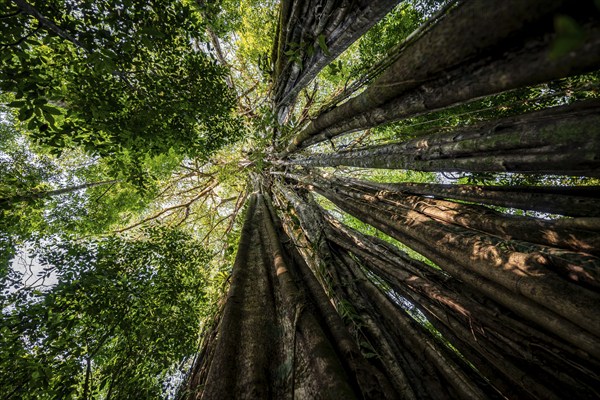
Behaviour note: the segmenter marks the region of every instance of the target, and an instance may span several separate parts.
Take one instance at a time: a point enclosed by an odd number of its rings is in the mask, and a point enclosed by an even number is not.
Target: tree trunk
[[[204,379],[201,372],[197,376],[197,384],[203,389],[189,397],[206,399],[239,398],[299,398],[348,399],[357,398],[358,385],[355,377],[349,376],[344,367],[355,361],[339,359],[345,355],[355,355],[336,325],[337,333],[332,335],[328,327],[336,327],[335,317],[328,315],[322,315],[314,310],[325,309],[323,303],[315,305],[312,300],[321,298],[306,293],[319,294],[313,282],[309,288],[299,277],[305,276],[306,270],[300,274],[296,263],[299,259],[290,254],[282,243],[287,241],[284,234],[276,228],[279,223],[266,196],[255,194],[251,196],[232,276],[232,282],[218,327],[215,341],[206,343],[215,350],[205,349],[202,353],[211,361]],[[350,349],[350,352],[338,352],[338,349]],[[206,363],[202,360],[198,360],[197,367]],[[334,345],[330,339],[343,341]]]
[[[287,309],[288,316],[293,323],[292,328],[304,347],[310,364],[314,370],[312,379],[316,380],[319,391],[324,399],[351,399],[356,397],[334,349],[322,330],[312,312],[306,309],[306,304],[303,300],[304,296],[300,291],[294,280],[291,260],[285,256],[273,223],[273,214],[269,211],[264,198],[259,196],[259,204],[264,214],[261,236],[264,244],[266,253],[277,278],[283,299],[283,306]]]
[[[318,307],[319,313],[328,329],[338,353],[342,355],[342,361],[346,363],[346,368],[356,381],[364,398],[374,398],[393,399],[397,397],[390,383],[381,371],[367,362],[360,351],[359,347],[346,328],[342,319],[337,312],[317,279],[298,251],[301,244],[295,242],[287,245],[288,252],[292,255],[299,270],[300,276],[305,283],[314,303]],[[288,201],[293,204],[295,209],[302,217],[303,221],[309,218],[312,224],[310,228],[304,231],[315,246],[326,245],[321,235],[323,226],[321,216],[312,212],[313,210],[303,201],[311,201],[307,198],[301,199],[297,194],[282,185],[276,185],[277,191]],[[329,262],[327,251],[324,247],[316,251],[319,255],[318,262],[323,263]],[[289,232],[288,237],[294,239],[294,235]],[[290,227],[292,223],[288,222],[285,226]],[[326,268],[324,263],[321,268]]]
[[[273,60],[275,68],[273,99],[276,109],[281,109],[293,103],[299,92],[313,80],[320,70],[332,61],[392,9],[400,1],[394,0],[324,1],[283,1],[280,15],[277,38],[274,45]],[[296,51],[300,60],[285,54],[286,51]],[[290,48],[291,44],[299,45],[305,42],[305,47]],[[321,10],[318,14],[314,10]]]
[[[458,327],[461,333],[468,333],[467,337],[471,346],[476,345],[480,352],[484,345],[480,342],[487,340],[489,322],[484,325],[477,321],[497,321],[498,315],[487,316],[488,320],[478,314],[483,310],[489,315],[497,312],[495,308],[486,308],[478,303],[474,311],[468,308],[469,304],[464,296],[466,288],[458,282],[450,281],[448,277],[435,270],[394,250],[388,245],[369,243],[356,231],[349,235],[348,230],[340,229],[339,223],[333,227],[330,217],[326,227],[314,229],[322,224],[315,222],[324,219],[317,206],[308,199],[301,200],[292,192],[284,188],[278,188],[286,193],[286,198],[290,199],[308,236],[314,238],[321,238],[314,242],[315,248],[322,248],[321,244],[326,242],[323,238],[324,232],[329,241],[329,247],[338,245],[355,256],[368,261],[362,264],[367,269],[380,273],[379,266],[402,278],[397,287],[403,287],[402,293],[412,290],[412,294],[420,293],[421,304],[427,305],[426,299],[432,304],[443,304],[448,308],[441,318],[448,319],[454,310],[458,310],[463,320]],[[533,398],[558,398],[552,392],[545,388],[545,383],[529,378],[523,370],[509,362],[504,361],[504,357],[486,359],[476,353],[469,359],[472,363],[474,356],[482,359],[479,364],[482,368],[493,363],[510,370],[504,371],[512,378],[512,382],[498,375],[502,371],[496,369],[485,377],[492,380],[505,393],[513,393],[515,384],[520,386],[519,398],[525,398],[526,391],[536,394]],[[506,327],[507,321],[520,325],[515,320],[504,318],[499,325],[503,333],[507,331]],[[527,338],[534,336],[538,341],[546,335],[529,331]],[[572,347],[567,345],[557,349],[555,345],[552,352],[565,352]],[[487,348],[483,354],[497,356],[503,352],[495,353]],[[549,350],[553,341],[548,339],[544,345]],[[408,268],[413,272],[402,270],[403,266],[411,264]],[[473,340],[473,329],[477,330],[478,336]],[[320,254],[321,258],[331,259],[331,257]],[[512,339],[514,332],[508,332]],[[521,352],[526,347],[518,347]],[[535,367],[536,363],[527,366]],[[510,349],[512,355],[516,352]]]
[[[579,3],[531,1],[503,1],[501,6],[494,2],[474,1],[465,3],[452,12],[453,17],[445,18],[405,51],[407,55],[400,58],[361,94],[318,117],[294,137],[280,156],[284,157],[297,150],[344,133],[348,133],[459,104],[472,99],[593,70],[600,64],[600,29],[597,22],[586,22],[595,13],[590,4]],[[583,45],[562,57],[550,57],[556,36],[552,34],[552,20],[557,9],[570,15],[581,16],[580,23],[587,39]],[[465,34],[457,34],[456,29],[465,30]]]
[[[512,185],[508,186],[448,184],[414,183],[386,183],[370,182],[371,185],[388,190],[427,196],[442,199],[453,199],[477,203],[557,214],[574,217],[600,217],[600,186],[522,186]]]
[[[589,373],[598,364],[584,358],[567,343],[559,341],[512,317],[512,313],[503,307],[479,296],[468,286],[408,256],[387,243],[346,228],[329,217],[328,239],[362,260],[362,265],[387,281],[396,292],[416,305],[428,317],[429,321],[481,371],[491,367],[492,372],[483,374],[505,395],[515,390],[515,385],[520,389],[510,397],[554,398],[562,392],[562,399],[572,393],[578,393],[578,397],[591,399],[596,395],[593,389],[598,383],[597,377]],[[566,367],[565,363],[575,368]]]
[[[453,388],[458,398],[488,398],[470,375],[466,365],[461,365],[450,355],[448,351],[427,332],[424,327],[418,324],[384,294],[381,290],[368,280],[357,264],[346,258],[348,265],[360,291],[365,297],[370,299],[384,320],[384,325],[391,331],[397,330],[399,334],[396,339],[404,341],[407,348],[418,354],[423,358],[422,362],[431,364],[446,382],[448,386]]]
[[[600,363],[600,260],[590,253],[600,254],[600,213],[595,210],[597,189],[508,189],[439,185],[408,185],[400,186],[279,173],[308,189],[323,195],[341,209],[398,240],[437,264],[431,266],[411,258],[390,244],[349,229],[322,211],[305,191],[299,194],[276,179],[264,175],[251,195],[227,298],[220,321],[205,343],[193,380],[201,391],[190,396],[195,399],[248,398],[349,398],[415,399],[426,398],[521,398],[525,399],[596,398]],[[551,0],[507,1],[471,0],[448,8],[440,20],[404,46],[397,58],[363,93],[320,115],[294,136],[280,157],[341,134],[452,106],[498,92],[593,70],[600,64],[600,23],[593,21],[594,4]],[[342,165],[434,171],[512,171],[600,177],[600,102],[591,100],[405,142],[281,162],[285,165],[331,166]],[[273,51],[273,111],[281,125],[285,122],[298,94],[322,68],[396,4],[396,0],[283,0]],[[445,198],[524,207],[533,199],[541,199],[537,209],[578,217],[554,221],[505,215],[481,206],[450,201]],[[548,57],[562,38],[556,15],[569,15],[588,40],[561,57]],[[268,190],[284,212],[281,222],[272,205]],[[581,201],[588,211],[568,210]]]
[[[289,161],[293,164],[312,166],[349,166],[371,168],[406,169],[423,171],[466,172],[516,172],[589,176],[596,177],[600,176],[600,124],[600,102],[596,99],[575,104],[485,123],[475,127],[470,127],[447,133],[429,135],[402,142],[320,155]]]
[[[529,217],[503,214],[482,206],[459,203],[445,200],[433,199],[388,189],[382,189],[380,185],[369,182],[350,179],[352,180],[336,180],[338,184],[343,185],[350,184],[382,201],[411,210],[415,210],[434,219],[474,230],[485,232],[507,239],[515,239],[538,244],[594,254],[600,253],[600,230],[586,230],[582,228],[590,220],[586,218],[580,223],[578,218],[562,220],[548,220]],[[586,276],[579,277],[580,282],[600,287],[600,259],[588,258],[582,259],[577,255],[564,252],[551,248],[542,250],[549,254],[566,258],[571,256],[571,261],[587,266],[591,280]],[[526,245],[522,248],[527,249],[530,245]]]
[[[60,195],[104,185],[113,184],[120,182],[119,180],[110,180],[108,181],[103,181],[86,183],[69,187],[53,190],[37,192],[32,192],[18,195],[6,198],[0,198],[0,209],[5,208],[9,208],[12,204],[20,202],[29,202],[44,198],[46,198]]]
[[[381,355],[381,359],[385,366],[384,370],[388,375],[401,398],[419,398],[436,393],[448,395],[437,379],[430,378],[431,385],[420,384],[417,377],[423,375],[426,361],[406,353],[403,346],[389,330],[382,326],[382,314],[375,309],[367,300],[363,298],[361,292],[355,285],[355,279],[351,277],[351,272],[344,267],[345,262],[340,259],[339,255],[330,253],[326,247],[320,247],[318,257],[330,261],[323,267],[330,270],[335,267],[335,273],[338,277],[334,286],[334,290],[337,294],[337,298],[344,302],[346,308],[351,307],[356,308],[357,317],[352,317],[355,322],[352,324],[356,330],[356,324],[366,325],[365,334],[372,336],[371,341],[375,347],[374,351]],[[311,236],[313,237],[318,232],[312,232]],[[432,376],[437,376],[434,371]]]
[[[443,269],[463,280],[467,278],[464,272],[477,274],[469,279],[477,281],[485,278],[495,283],[486,289],[494,295],[494,299],[520,313],[526,313],[526,317],[554,330],[556,334],[594,355],[599,355],[597,314],[598,294],[567,281],[554,272],[551,260],[539,252],[524,253],[513,249],[511,241],[502,241],[488,235],[436,221],[416,211],[410,211],[387,205],[374,198],[365,197],[362,193],[325,182],[312,180],[312,187],[344,210],[394,237],[433,261]],[[512,291],[513,295],[502,294],[505,289]],[[505,288],[499,291],[497,285]],[[534,307],[531,302],[539,304]],[[479,285],[485,286],[482,280]]]
[[[270,353],[266,350],[273,341],[276,324],[274,307],[268,273],[258,235],[261,211],[257,204],[257,196],[251,196],[250,202],[234,267],[232,282],[219,327],[219,336],[216,343],[215,354],[210,366],[202,394],[202,399],[247,398],[267,398],[271,381],[269,374],[270,368]]]
[[[84,385],[83,398],[84,400],[88,400],[89,399],[91,380],[91,360],[88,356],[85,360],[86,368],[85,380]]]

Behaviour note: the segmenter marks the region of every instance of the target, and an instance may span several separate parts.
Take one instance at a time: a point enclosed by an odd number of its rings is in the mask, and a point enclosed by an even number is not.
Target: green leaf
[[[17,100],[9,103],[6,105],[9,107],[19,108],[25,105],[27,103],[23,100]]]
[[[332,55],[331,54],[328,49],[325,39],[325,36],[322,34],[317,37],[317,42],[322,51],[328,56]]]
[[[45,105],[41,107],[45,114],[60,115],[61,115],[61,110],[58,108],[46,105]]]
[[[51,127],[55,128],[55,121],[54,117],[50,114],[49,113],[45,113],[44,116],[46,120],[49,124]]]
[[[18,119],[21,121],[25,121],[32,117],[34,112],[35,111],[31,108],[22,108],[19,113],[18,115]]]
[[[38,121],[34,118],[28,122],[27,127],[28,130],[32,130],[36,128],[38,124]]]

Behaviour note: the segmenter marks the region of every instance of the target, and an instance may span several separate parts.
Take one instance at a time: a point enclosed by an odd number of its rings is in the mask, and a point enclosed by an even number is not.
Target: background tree
[[[200,48],[205,42],[201,17],[192,5],[183,2],[81,1],[74,3],[13,1],[0,25],[4,38],[3,47],[1,90],[15,93],[16,100],[8,104],[19,109],[19,119],[26,122],[33,138],[58,152],[72,145],[82,146],[87,152],[105,156],[113,156],[117,169],[127,169],[140,180],[143,174],[139,165],[145,157],[168,153],[172,149],[178,154],[205,157],[235,138],[239,133],[231,113],[234,100],[223,81],[225,71]]]
[[[206,266],[210,256],[188,234],[162,229],[145,231],[145,238],[132,241],[115,237],[86,241],[56,240],[52,243],[39,243],[32,262],[41,266],[35,282],[22,285],[25,274],[13,273],[3,279],[4,288],[15,287],[2,293],[2,346],[0,368],[2,372],[2,394],[7,398],[128,398],[133,397],[156,398],[161,396],[165,377],[173,373],[172,368],[195,351],[199,319],[205,311]],[[44,284],[44,280],[55,280],[53,285]]]

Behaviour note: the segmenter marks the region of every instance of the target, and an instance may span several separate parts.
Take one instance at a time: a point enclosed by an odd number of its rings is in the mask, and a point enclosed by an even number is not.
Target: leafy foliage
[[[371,66],[385,58],[390,50],[396,46],[409,36],[423,21],[423,17],[410,3],[404,2],[393,9],[388,15],[365,34],[358,43],[358,48],[360,56],[360,63],[354,67],[354,74],[360,74],[364,72]]]
[[[223,81],[225,72],[208,56],[201,51],[203,30],[199,15],[184,2],[123,0],[87,1],[38,1],[31,4],[41,17],[32,16],[24,11],[0,21],[3,40],[0,62],[3,72],[0,87],[3,91],[16,93],[16,100],[9,104],[19,110],[19,119],[27,122],[29,129],[35,129],[33,137],[59,154],[63,148],[73,145],[82,146],[86,151],[104,156],[120,155],[115,162],[121,167],[125,164],[138,164],[141,157],[167,153],[172,148],[178,153],[205,157],[240,135],[231,112],[235,101]]]
[[[193,353],[203,304],[205,279],[204,267],[209,259],[202,247],[189,236],[180,232],[156,229],[146,231],[144,240],[125,240],[114,237],[78,242],[56,240],[42,245],[33,255],[42,268],[39,275],[56,276],[57,284],[50,288],[23,285],[21,277],[15,272],[5,280],[5,287],[12,282],[13,290],[3,293],[0,356],[0,386],[3,398],[35,399],[95,397],[128,398],[161,398],[161,385],[166,378],[172,365]]]
[[[179,162],[179,158],[174,154],[146,158],[143,164],[147,175],[145,192],[126,180],[127,174],[121,174],[98,157],[91,157],[77,150],[67,148],[59,159],[44,152],[24,136],[10,111],[0,106],[0,112],[4,119],[0,124],[3,139],[0,144],[0,271],[6,270],[14,250],[32,238],[39,235],[70,234],[84,235],[105,233],[113,224],[126,222],[136,212],[146,207],[156,190],[156,183]]]

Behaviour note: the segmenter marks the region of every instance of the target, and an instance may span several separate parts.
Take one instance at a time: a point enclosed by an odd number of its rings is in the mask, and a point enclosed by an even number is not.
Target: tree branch
[[[124,228],[114,231],[114,233],[122,233],[132,229],[152,220],[154,220],[168,212],[171,211],[182,208],[186,208],[204,196],[209,193],[218,185],[219,181],[215,181],[203,190],[196,196],[186,203],[180,204],[170,207],[164,209],[150,217],[144,219],[134,224]]]
[[[54,33],[58,36],[62,38],[71,42],[77,46],[85,50],[89,51],[88,47],[64,30],[59,27],[54,23],[47,18],[42,15],[41,13],[25,0],[12,0],[14,4],[16,4],[22,12],[33,17],[38,21],[41,26]]]

